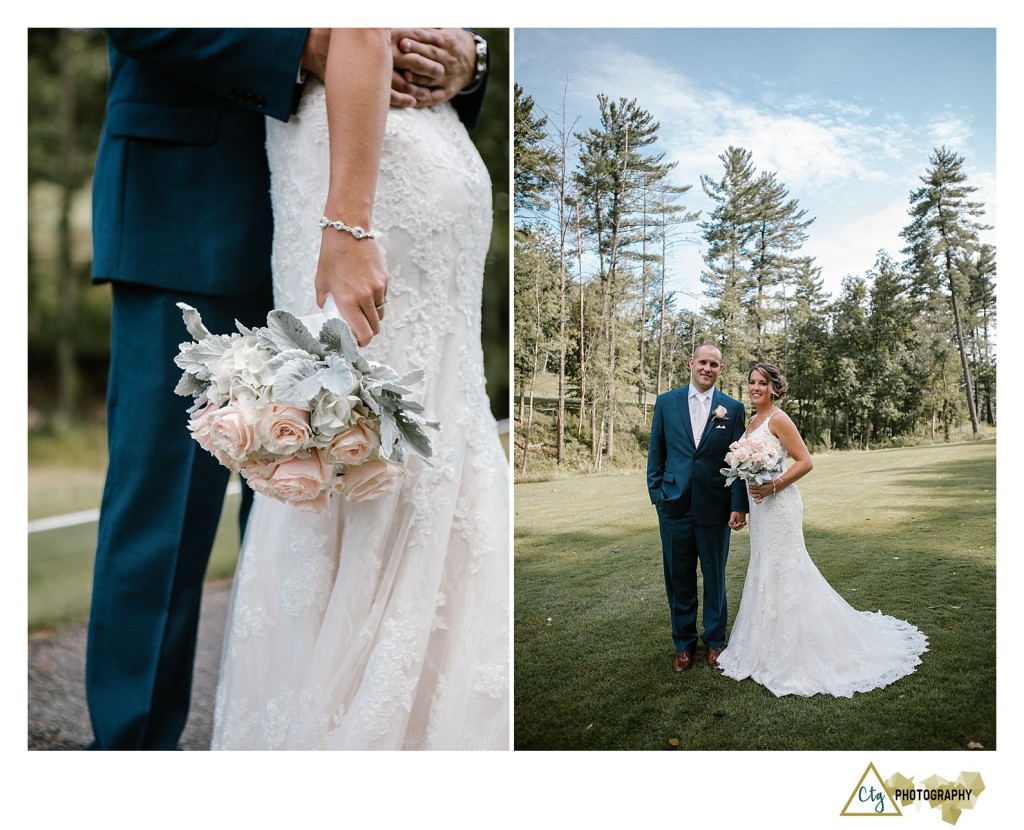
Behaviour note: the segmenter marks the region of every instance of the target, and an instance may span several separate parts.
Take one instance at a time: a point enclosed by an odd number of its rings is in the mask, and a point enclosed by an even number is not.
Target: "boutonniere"
[[[717,420],[725,420],[728,413],[726,409],[723,405],[719,405],[712,411],[713,417]]]

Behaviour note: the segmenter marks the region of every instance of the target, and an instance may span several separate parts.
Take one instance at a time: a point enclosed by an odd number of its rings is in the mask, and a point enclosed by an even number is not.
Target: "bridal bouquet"
[[[721,469],[720,473],[726,476],[725,486],[729,486],[738,478],[750,484],[761,484],[771,481],[783,472],[784,462],[784,453],[777,443],[755,438],[742,438],[730,444],[730,450],[726,455],[724,460],[729,466]]]
[[[317,338],[293,314],[277,309],[268,315],[267,326],[249,329],[236,321],[238,332],[221,336],[206,329],[196,308],[179,303],[187,330],[195,341],[182,343],[175,363],[184,373],[174,392],[194,398],[189,425],[192,437],[226,467],[241,474],[253,490],[306,511],[327,514],[330,496],[340,494],[355,502],[376,498],[391,492],[406,469],[404,462],[409,451],[429,460],[432,448],[423,428],[438,426],[419,417],[424,407],[410,398],[408,387],[424,377],[421,369],[401,377],[388,366],[369,363],[361,354],[347,324],[340,318],[327,318]]]

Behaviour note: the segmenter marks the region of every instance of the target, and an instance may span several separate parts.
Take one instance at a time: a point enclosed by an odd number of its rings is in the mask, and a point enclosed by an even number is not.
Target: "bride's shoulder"
[[[781,408],[777,408],[769,417],[768,424],[768,430],[778,437],[781,432],[788,432],[797,429],[795,424],[791,417]]]

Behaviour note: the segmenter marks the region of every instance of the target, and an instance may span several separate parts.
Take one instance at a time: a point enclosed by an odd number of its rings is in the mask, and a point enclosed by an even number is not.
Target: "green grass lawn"
[[[776,697],[752,681],[735,682],[706,667],[700,649],[695,669],[675,675],[656,515],[648,500],[644,473],[594,476],[515,486],[515,749],[647,750],[680,749],[959,750],[972,741],[994,750],[996,734],[995,597],[995,440],[961,444],[815,456],[815,470],[799,484],[805,505],[805,533],[808,550],[825,577],[851,605],[910,620],[929,637],[929,650],[915,673],[886,688],[848,699]],[[739,604],[749,556],[749,536],[734,533],[727,572],[731,623]]]
[[[30,533],[28,539],[28,627],[30,631],[55,628],[83,621],[88,615],[97,530],[95,521],[68,527]],[[39,462],[29,469],[29,519],[33,519],[98,508],[102,493],[104,470],[94,468],[71,468]],[[234,573],[239,544],[237,515],[240,496],[226,497],[207,576],[208,580],[226,578]]]

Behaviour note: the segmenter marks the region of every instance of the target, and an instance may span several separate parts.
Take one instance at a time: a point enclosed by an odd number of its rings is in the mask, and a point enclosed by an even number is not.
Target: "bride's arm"
[[[751,495],[759,500],[783,489],[809,473],[813,467],[811,456],[792,419],[784,411],[779,411],[770,422],[768,428],[775,435],[794,462],[785,472],[772,482],[748,488]]]
[[[373,204],[388,106],[392,67],[390,32],[384,29],[334,29],[331,34],[325,76],[330,146],[330,169],[328,195],[323,215],[331,221],[339,220],[349,227],[373,228]],[[379,245],[374,238],[357,239],[351,233],[328,226],[322,232],[321,247],[315,282],[317,302],[321,307],[330,293],[360,346],[365,345],[379,332],[388,279]]]

